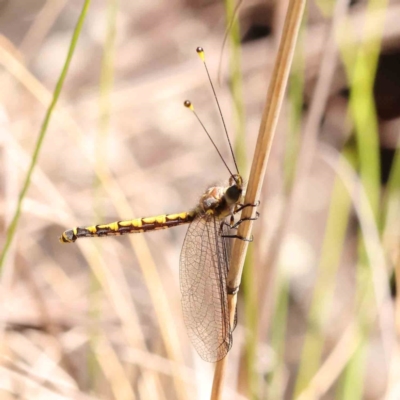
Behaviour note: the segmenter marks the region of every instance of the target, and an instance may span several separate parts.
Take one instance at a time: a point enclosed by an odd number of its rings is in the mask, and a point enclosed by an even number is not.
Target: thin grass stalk
[[[284,168],[283,187],[284,193],[290,193],[293,182],[297,160],[297,156],[300,143],[301,123],[303,111],[305,73],[304,69],[305,65],[305,49],[304,32],[307,19],[307,10],[305,10],[300,29],[297,45],[295,50],[292,68],[289,79],[288,88],[288,95],[289,117],[287,136],[285,143],[283,168]],[[286,274],[278,270],[275,278],[274,276],[274,293],[269,294],[277,301],[274,301],[272,319],[274,322],[271,326],[271,346],[274,350],[275,358],[274,367],[269,373],[267,386],[268,398],[278,399],[284,397],[285,389],[285,359],[286,333],[289,299],[289,286]]]
[[[23,38],[19,46],[20,53],[24,55],[24,59],[27,64],[32,58],[32,57],[36,55],[39,50],[40,46],[46,38],[49,32],[52,28],[63,10],[68,0],[49,0],[51,1],[46,1],[43,7],[33,21]]]
[[[338,377],[346,367],[349,360],[357,350],[359,343],[359,333],[357,330],[357,326],[352,321],[344,331],[332,352],[328,355],[304,392],[302,392],[295,400],[301,400],[320,399],[332,388],[333,384],[337,381]],[[334,398],[341,398],[337,396]]]
[[[366,194],[359,177],[348,161],[333,149],[327,146],[321,146],[320,154],[323,161],[334,170],[345,186],[348,193],[351,197],[353,206],[356,212],[365,241],[366,252],[373,272],[375,289],[376,307],[371,307],[370,294],[366,291],[360,300],[357,312],[369,308],[371,321],[376,320],[386,309],[386,325],[380,327],[383,340],[384,357],[389,360],[395,346],[394,329],[391,325],[393,311],[391,307],[391,301],[387,283],[388,282],[387,269],[384,253],[379,240],[379,233],[375,224],[371,207],[367,206],[363,211],[360,206],[360,198],[366,200]],[[326,358],[324,363],[315,375],[306,390],[297,399],[304,400],[312,398],[321,398],[331,387],[346,368],[352,358],[359,350],[364,338],[361,331],[363,328],[356,319],[352,319],[348,325],[343,331],[344,332],[333,350]],[[341,398],[344,389],[342,386],[337,393],[337,398]]]
[[[95,157],[96,169],[102,170],[104,164],[107,160],[107,148],[106,144],[110,128],[111,110],[111,94],[114,78],[114,60],[116,29],[118,6],[118,0],[108,0],[106,11],[106,29],[100,77],[100,90],[99,113],[98,131],[96,136]],[[88,372],[90,383],[90,387],[94,388],[96,384],[96,380],[99,370],[99,365],[93,352],[96,347],[96,342],[100,334],[97,323],[92,323],[89,329],[89,338],[91,350],[88,355]],[[100,290],[101,286],[92,270],[89,292],[89,312],[91,322],[98,321],[101,313],[99,298],[98,294]],[[94,208],[97,221],[103,220],[102,215],[101,202],[97,200],[101,194],[102,188],[98,176],[95,176],[93,184],[95,195]],[[101,248],[99,243],[99,251],[101,254]]]
[[[395,322],[397,338],[399,341],[400,337],[400,299],[398,295],[396,298],[395,308],[396,310],[395,318]],[[394,267],[395,275],[396,287],[399,288],[400,286],[400,251],[399,251],[396,258]],[[400,247],[400,243],[398,243],[399,249]]]
[[[297,157],[299,150],[301,135],[301,126],[303,113],[305,74],[305,49],[306,45],[304,32],[307,19],[307,11],[302,21],[299,34],[298,43],[295,50],[292,69],[290,74],[288,88],[289,120],[287,138],[285,141],[284,168],[284,188],[285,192],[290,193],[294,178],[297,161]]]
[[[336,261],[332,261],[330,257],[324,258],[324,254],[329,254],[336,239],[341,243],[345,234],[345,226],[335,226],[336,212],[332,206],[339,194],[335,195],[339,189],[334,189],[334,198],[332,202],[329,219],[320,262],[319,272],[311,305],[307,331],[299,367],[299,372],[295,383],[294,396],[297,397],[317,371],[323,347],[322,317],[328,306],[334,287],[328,283],[329,279],[324,279],[327,275],[334,279],[339,261],[340,248],[334,251]],[[305,126],[304,133],[294,185],[288,203],[288,211],[284,213],[288,220],[286,225],[288,226],[293,211],[299,197],[299,192],[304,176],[308,174],[316,148],[320,122],[324,111],[337,62],[337,47],[335,41],[336,32],[339,28],[341,20],[346,13],[349,5],[349,0],[337,1],[333,11],[331,28],[328,33],[317,83],[315,87],[308,117]],[[325,14],[333,10],[325,8]],[[346,218],[346,211],[342,210],[345,218]],[[338,181],[335,186],[341,185]],[[283,232],[282,237],[286,236]]]
[[[393,160],[384,198],[383,205],[383,239],[388,259],[393,261],[396,287],[400,289],[400,245],[399,241],[400,233],[400,152],[400,140],[399,138],[397,149]],[[400,296],[396,296],[395,309],[395,321],[397,337],[400,338]],[[394,257],[390,254],[393,253]]]
[[[277,123],[286,88],[295,47],[306,1],[302,0],[291,0],[289,3],[282,36],[270,84],[268,91],[257,142],[247,190],[244,203],[255,203],[260,195],[268,160]],[[228,276],[227,284],[231,289],[240,287],[241,278],[248,242],[240,240],[235,240],[232,251],[232,261]],[[217,363],[215,371],[211,399],[220,399],[222,395],[222,384],[228,356]],[[246,221],[238,228],[238,235],[244,237],[250,237],[252,226],[252,221]],[[231,320],[234,319],[237,294],[228,297]],[[254,216],[254,210],[249,207],[243,210],[242,218]]]
[[[353,63],[345,63],[351,89],[349,103],[350,110],[354,121],[360,177],[367,195],[366,201],[371,206],[376,225],[380,220],[380,170],[378,124],[374,101],[373,87],[381,45],[381,41],[384,25],[384,14],[378,22],[372,15],[377,11],[385,10],[387,6],[387,0],[369,0],[365,16],[365,30],[373,33],[369,39],[362,42],[358,48],[352,50],[356,55]],[[363,378],[365,373],[366,360],[373,323],[370,318],[370,306],[355,313],[354,317],[360,325],[362,334],[361,345],[350,362],[343,377],[343,389],[342,398],[355,400],[363,397],[364,386],[366,382]],[[369,297],[373,307],[373,279],[364,244],[364,239],[360,236],[358,246],[358,260],[356,292],[356,300],[358,305],[365,296]],[[361,203],[361,210],[364,211],[368,204]],[[357,378],[358,384],[355,384],[354,378]]]
[[[351,208],[351,203],[349,194],[340,178],[335,179],[328,216],[327,224],[318,269],[318,274],[315,282],[310,309],[308,315],[307,327],[294,393],[295,399],[308,386],[311,380],[318,370],[320,365],[325,338],[324,337],[324,331],[327,325],[327,318],[330,314],[338,269],[346,234]]]
[[[234,108],[234,124],[236,133],[235,136],[235,154],[239,168],[242,173],[245,171],[247,166],[246,153],[245,120],[245,110],[243,102],[243,84],[241,62],[242,54],[241,55],[240,28],[238,18],[235,14],[235,2],[232,0],[225,0],[226,17],[228,28],[228,37],[230,44],[230,57],[229,61],[230,73],[230,88],[233,100]]]
[[[400,154],[400,140],[399,138],[396,152],[395,153],[389,177],[387,184],[383,201],[382,213],[383,217],[383,241],[387,255],[387,258],[392,261],[394,268],[396,287],[400,289],[400,245],[399,241],[400,235]],[[397,336],[400,338],[400,296],[396,296],[395,309],[395,320]]]
[[[107,146],[106,145],[108,134],[110,129],[111,109],[111,94],[114,78],[114,66],[115,44],[117,16],[119,1],[117,0],[108,0],[107,11],[107,23],[106,34],[103,53],[101,69],[100,82],[99,123],[96,147],[96,168],[100,171],[106,161],[107,151],[106,153]],[[99,178],[97,177],[96,185],[99,185]]]
[[[288,98],[289,118],[287,134],[285,142],[283,169],[284,167],[283,187],[283,191],[290,193],[295,175],[295,170],[297,159],[298,149],[300,144],[301,122],[303,110],[305,73],[304,69],[305,65],[305,49],[304,32],[307,19],[307,11],[306,9],[301,25],[288,84]],[[275,358],[274,367],[268,377],[268,386],[269,398],[283,398],[285,390],[284,384],[285,368],[286,329],[289,303],[289,286],[286,275],[281,271],[277,271],[277,275],[274,278],[274,293],[270,295],[275,299],[273,307],[273,315],[272,319],[274,323],[271,327],[271,345],[275,353]]]
[[[18,198],[16,209],[11,222],[7,230],[6,238],[4,246],[0,255],[0,272],[15,234],[21,214],[22,204],[30,185],[33,171],[38,161],[39,156],[51,117],[55,108],[68,72],[69,67],[82,29],[91,0],[85,0],[71,39],[70,45],[67,54],[67,56],[53,94],[52,100],[48,108],[37,139],[32,156],[31,162],[27,172],[25,178],[21,191]]]
[[[246,363],[245,367],[246,371],[245,378],[241,380],[242,384],[246,380],[247,392],[249,399],[259,399],[259,381],[256,366],[257,343],[258,319],[257,286],[255,282],[256,277],[255,275],[254,254],[253,249],[251,246],[247,252],[244,264],[244,269],[242,285],[243,289],[244,310],[245,332],[245,355]]]
[[[230,45],[230,84],[234,105],[234,117],[236,134],[235,137],[235,154],[240,171],[243,175],[247,169],[245,125],[245,108],[243,102],[243,87],[241,65],[241,54],[240,31],[239,19],[235,12],[238,12],[240,3],[235,4],[235,0],[225,0],[225,4],[228,34]],[[254,270],[254,262],[252,249],[250,248],[246,256],[245,265],[243,276],[243,296],[246,332],[245,349],[246,366],[245,367],[246,373],[240,375],[244,377],[240,381],[239,385],[246,385],[239,391],[247,392],[250,398],[257,398],[257,390],[258,386],[255,360],[257,345],[257,317],[258,313],[257,300],[257,286],[254,281],[255,277]]]
[[[323,54],[317,82],[313,94],[309,112],[307,116],[302,134],[302,139],[298,156],[297,161],[295,176],[289,197],[285,206],[285,211],[282,215],[280,225],[271,245],[266,264],[267,268],[265,281],[272,285],[272,280],[283,242],[289,230],[296,211],[297,205],[301,196],[304,179],[308,176],[312,161],[317,148],[320,123],[328,100],[331,83],[333,79],[337,63],[337,49],[335,37],[340,27],[342,18],[346,15],[350,0],[338,0],[335,5],[331,27],[327,35],[326,44]],[[270,296],[270,291],[266,291],[261,302],[264,308],[260,311],[262,320],[261,326],[268,327],[270,319],[270,305],[272,302]]]
[[[385,195],[383,203],[383,223],[384,231],[394,221],[398,221],[400,217],[400,138],[399,138],[396,151],[394,156],[390,173],[387,184],[386,189]]]
[[[353,322],[357,329],[359,335],[358,340],[359,344],[357,354],[362,361],[364,357],[362,346],[366,339],[368,332],[368,339],[372,324],[378,321],[382,343],[382,352],[388,371],[393,357],[393,351],[395,343],[392,302],[391,302],[388,284],[389,280],[388,269],[383,249],[381,245],[378,228],[374,216],[372,208],[369,204],[366,191],[355,172],[347,165],[342,160],[342,165],[345,173],[341,173],[347,186],[348,176],[353,176],[353,181],[357,183],[357,191],[352,194],[353,201],[361,229],[365,252],[370,270],[368,277],[370,283],[364,289],[358,291],[359,296],[355,316],[362,315],[362,319],[355,318]],[[344,379],[348,387],[348,391],[346,391],[347,399],[353,395],[360,396],[363,388],[359,388],[359,393],[355,392],[356,387],[351,388],[351,379],[344,375]],[[359,360],[354,357],[355,365],[359,365]],[[385,374],[386,370],[381,370],[380,373]],[[348,373],[354,374],[355,370]],[[374,304],[372,301],[372,296],[374,299]],[[364,368],[364,363],[360,368]]]
[[[122,275],[122,271],[118,270],[117,264],[114,264],[112,272],[102,257],[98,247],[93,243],[84,243],[78,242],[77,244],[96,278],[100,283],[121,323],[120,331],[122,336],[126,341],[129,347],[144,349],[144,351],[149,351],[144,337],[141,330],[139,321],[135,306],[131,301],[129,294],[129,289],[125,283],[121,284],[121,280],[117,279],[116,275]],[[149,382],[143,382],[143,386],[147,389],[147,397],[154,391],[157,383],[155,378]],[[178,380],[179,373],[174,373],[175,380]]]
[[[273,369],[268,377],[267,384],[267,394],[266,398],[271,399],[284,399],[287,380],[285,357],[287,326],[287,322],[289,307],[289,283],[286,276],[279,272],[275,283],[277,287],[276,292],[277,293],[273,318],[274,323],[271,330],[271,335],[270,344],[274,351],[276,360],[275,360]]]
[[[358,49],[354,47],[352,51],[356,51],[356,57],[354,65],[346,64],[351,89],[349,103],[355,126],[355,130],[359,162],[359,166],[361,179],[365,188],[374,213],[376,221],[378,221],[380,189],[380,173],[379,150],[378,123],[374,101],[373,88],[381,45],[381,39],[383,28],[384,18],[380,20],[381,27],[374,18],[374,28],[370,27],[369,14],[374,12],[374,1],[370,1],[369,6],[366,12],[366,29],[373,29],[376,36],[364,43]],[[378,0],[384,8],[386,1]]]
[[[365,380],[364,372],[365,368],[365,364],[367,361],[365,332],[360,332],[361,337],[362,337],[357,348],[343,374],[343,379],[340,380],[338,388],[336,392],[336,398],[342,400],[346,400],[362,398],[363,396]]]
[[[136,398],[135,392],[131,386],[131,381],[129,375],[121,362],[120,361],[118,355],[113,348],[111,344],[105,336],[99,336],[95,343],[96,347],[94,349],[96,353],[99,364],[104,375],[109,383],[115,399],[124,399],[135,400]]]

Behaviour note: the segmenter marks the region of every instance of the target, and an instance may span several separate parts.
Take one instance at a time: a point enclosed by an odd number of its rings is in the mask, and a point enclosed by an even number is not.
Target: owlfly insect
[[[180,256],[180,284],[182,296],[182,307],[185,324],[191,341],[199,354],[205,361],[215,362],[225,357],[232,345],[232,333],[236,325],[236,316],[232,327],[230,322],[228,306],[228,296],[237,293],[238,288],[227,288],[227,276],[230,265],[230,241],[235,238],[248,241],[253,239],[244,238],[232,233],[244,219],[235,222],[234,216],[247,206],[255,207],[259,204],[240,204],[243,198],[244,186],[243,180],[239,172],[220,107],[207,67],[203,49],[198,46],[197,51],[204,64],[222,120],[237,173],[232,173],[214,142],[195,111],[190,101],[186,100],[183,104],[193,112],[211,141],[230,174],[228,186],[210,186],[201,197],[196,207],[192,211],[115,222],[108,224],[79,227],[65,231],[60,238],[61,243],[72,243],[83,237],[97,237],[121,235],[132,233],[140,233],[169,228],[185,224],[189,225]],[[246,218],[254,220],[260,216],[257,212],[255,218]]]

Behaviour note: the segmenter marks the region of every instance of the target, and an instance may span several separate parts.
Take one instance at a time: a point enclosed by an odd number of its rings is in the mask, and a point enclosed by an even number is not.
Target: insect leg
[[[220,227],[220,232],[222,232],[223,228],[223,226],[227,226],[230,229],[238,229],[238,226],[244,221],[252,220],[256,220],[259,218],[260,214],[259,212],[256,212],[256,216],[254,217],[249,217],[243,218],[234,223],[234,218],[232,214],[230,217],[230,223],[228,223],[224,221],[221,222]]]
[[[221,235],[221,237],[226,238],[235,238],[248,242],[253,242],[253,236],[250,237],[252,238],[247,238],[237,235]]]
[[[220,236],[224,238],[236,238],[244,241],[251,242],[253,241],[253,235],[250,239],[237,235],[227,235],[221,234]],[[237,226],[236,228],[232,228],[230,224],[225,222],[226,221],[222,221],[220,225],[220,233],[224,232],[223,231],[223,227],[226,226],[231,229],[237,229]]]
[[[223,226],[227,226],[230,229],[238,229],[239,226],[242,222],[247,221],[253,221],[258,219],[260,215],[257,211],[255,217],[248,217],[239,219],[235,224],[234,221],[234,214],[235,214],[247,207],[257,207],[260,203],[260,201],[256,202],[258,203],[253,204],[249,203],[250,204],[240,204],[238,208],[231,214],[230,219],[230,223],[228,223],[224,221],[223,220],[220,225],[220,229],[221,233],[223,230]],[[253,236],[250,237],[252,238],[246,238],[239,235],[221,235],[221,237],[228,238],[236,238],[244,241],[251,242],[253,241]]]
[[[241,211],[245,208],[250,207],[258,207],[260,205],[260,201],[257,201],[257,202],[253,204],[254,203],[242,204],[238,204],[238,208],[234,211],[234,215],[235,214]]]
[[[259,212],[256,212],[256,216],[255,217],[251,217],[243,218],[239,219],[236,223],[230,226],[231,229],[237,229],[238,227],[243,221],[247,221],[251,220],[253,221],[258,219],[260,215]]]

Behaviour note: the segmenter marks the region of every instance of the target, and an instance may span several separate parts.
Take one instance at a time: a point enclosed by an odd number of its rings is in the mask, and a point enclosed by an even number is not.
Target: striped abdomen
[[[140,233],[154,230],[165,229],[183,224],[190,223],[195,218],[196,212],[183,212],[185,213],[161,215],[158,216],[124,221],[119,221],[104,225],[99,225],[83,227],[79,227],[65,231],[59,239],[63,243],[71,243],[82,237],[97,237],[121,235],[131,233]]]

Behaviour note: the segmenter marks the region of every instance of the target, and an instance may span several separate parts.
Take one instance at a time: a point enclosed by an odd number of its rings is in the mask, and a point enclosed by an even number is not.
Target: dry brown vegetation
[[[105,2],[92,2],[60,98],[49,127],[23,208],[14,242],[2,267],[0,287],[0,399],[204,399],[210,396],[213,367],[200,359],[187,338],[180,305],[179,253],[186,230],[183,226],[142,236],[82,240],[73,245],[61,245],[57,240],[63,230],[76,226],[190,210],[209,184],[225,182],[228,174],[199,124],[181,103],[189,97],[226,158],[231,163],[220,121],[203,67],[195,53],[196,45],[205,47],[209,70],[216,83],[221,59],[221,83],[215,85],[231,137],[238,139],[234,103],[230,90],[230,41],[220,53],[226,27],[224,4],[211,0],[145,2],[122,0],[117,3],[116,37],[107,44],[106,36],[112,13]],[[309,3],[287,95],[283,106],[261,196],[260,218],[254,225],[248,276],[239,294],[239,319],[229,360],[224,394],[226,399],[400,399],[398,337],[400,326],[395,294],[395,268],[400,269],[400,147],[400,1],[317,1]],[[49,101],[59,76],[83,1],[0,0],[0,249],[3,244]],[[248,170],[240,172],[247,178],[287,5],[287,1],[248,1],[242,3],[238,16],[241,32],[242,101],[246,118],[245,152]],[[112,78],[104,79],[104,50],[108,56]]]

